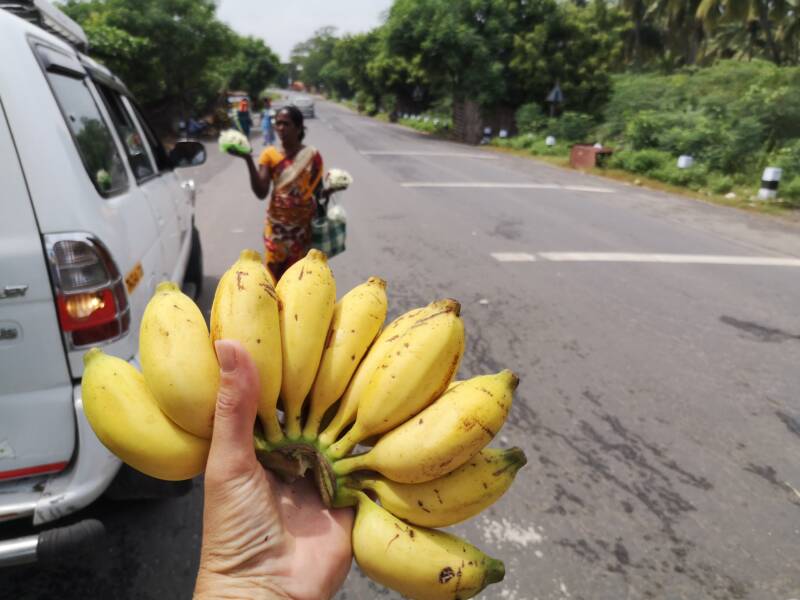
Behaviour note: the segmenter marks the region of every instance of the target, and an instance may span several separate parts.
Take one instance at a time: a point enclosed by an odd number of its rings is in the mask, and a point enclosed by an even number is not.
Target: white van
[[[202,254],[194,219],[194,183],[179,179],[174,167],[201,164],[206,152],[199,142],[181,141],[167,154],[121,80],[77,50],[87,41],[80,27],[43,0],[29,0],[0,4],[0,521],[28,519],[36,526],[53,522],[90,504],[113,484],[121,463],[100,444],[83,415],[80,389],[83,353],[92,346],[102,346],[105,351],[136,363],[139,325],[146,304],[159,280],[181,281],[198,294],[202,281]],[[103,527],[95,521],[0,542],[0,567],[60,554]],[[12,7],[22,7],[35,17],[36,25],[13,13]]]

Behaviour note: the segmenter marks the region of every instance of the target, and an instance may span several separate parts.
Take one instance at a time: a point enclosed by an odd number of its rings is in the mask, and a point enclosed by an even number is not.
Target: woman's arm
[[[271,175],[269,166],[261,164],[257,168],[250,154],[240,154],[240,156],[245,159],[247,166],[250,178],[251,187],[255,195],[260,199],[265,199],[270,191],[271,183]]]

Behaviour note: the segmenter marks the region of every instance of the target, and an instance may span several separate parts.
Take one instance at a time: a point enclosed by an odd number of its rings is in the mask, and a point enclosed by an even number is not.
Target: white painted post
[[[782,169],[775,167],[768,167],[764,169],[762,176],[760,188],[758,194],[758,198],[762,200],[769,200],[777,197],[778,188],[782,173]]]

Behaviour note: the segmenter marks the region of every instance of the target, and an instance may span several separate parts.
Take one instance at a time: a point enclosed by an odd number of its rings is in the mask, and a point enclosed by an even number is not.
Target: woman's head
[[[297,107],[293,106],[287,106],[280,109],[277,114],[275,120],[275,129],[285,147],[287,141],[289,144],[302,142],[305,135],[305,129],[303,115]]]

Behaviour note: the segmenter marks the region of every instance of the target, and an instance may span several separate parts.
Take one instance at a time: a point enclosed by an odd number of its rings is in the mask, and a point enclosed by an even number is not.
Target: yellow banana
[[[191,479],[203,471],[208,453],[210,442],[186,431],[173,422],[160,408],[156,400],[148,388],[143,375],[129,363],[119,358],[107,355],[96,347],[87,352],[84,358],[85,366],[82,383],[82,401],[85,414],[96,435],[107,448],[127,464],[147,475],[165,480],[182,480]]]
[[[359,402],[355,423],[340,440],[328,448],[328,455],[336,460],[347,454],[356,443],[371,436],[389,431],[407,420],[426,407],[444,392],[457,371],[464,349],[464,329],[462,320],[459,316],[460,306],[455,300],[445,299],[434,303],[435,312],[418,319],[389,347],[366,385]]]
[[[308,439],[316,439],[320,423],[325,413],[343,394],[354,372],[378,333],[386,317],[387,309],[386,282],[378,277],[370,277],[368,281],[352,289],[335,304],[333,314],[322,357],[310,395],[310,409],[302,436]]]
[[[400,520],[368,498],[363,492],[354,492],[358,497],[357,513],[352,533],[352,545],[355,558],[360,568],[368,577],[414,600],[451,600],[472,598],[489,584],[503,581],[505,570],[502,561],[490,557],[464,540],[448,533],[410,525]]]
[[[333,313],[336,296],[335,281],[325,254],[312,248],[304,258],[292,265],[281,277],[276,288],[279,300],[279,310],[283,357],[283,376],[280,395],[285,415],[285,428],[287,437],[294,440],[301,435],[301,415],[304,402],[312,386],[318,369]]]
[[[142,370],[148,386],[163,411],[182,428],[197,436],[210,439],[212,432],[217,390],[219,385],[219,368],[204,316],[195,303],[172,282],[162,282],[157,287],[154,295],[147,304],[141,323],[139,345]]]
[[[371,490],[380,502],[381,506],[396,516],[410,523],[433,528],[446,527],[473,517],[498,500],[511,485],[517,472],[527,461],[524,452],[517,447],[506,450],[486,448],[456,470],[442,477],[428,482],[412,484],[397,483],[375,474],[350,477],[340,480],[340,485],[357,490]]]
[[[341,475],[364,469],[376,471],[394,481],[404,483],[419,483],[436,479],[460,467],[490,442],[502,426],[511,406],[513,392],[520,380],[510,371],[504,370],[496,374],[474,377],[457,385],[411,419],[382,436],[368,452],[340,460],[333,465],[334,473]]]
[[[277,296],[266,267],[262,263],[258,252],[251,250],[243,250],[239,258],[221,278],[217,287],[211,311],[211,336],[213,340],[230,339],[239,341],[256,363],[260,377],[261,389],[258,412],[268,442],[275,444],[283,438],[277,415],[277,401],[280,390],[282,371],[282,358]]]
[[[380,332],[377,338],[370,347],[348,385],[335,415],[324,431],[319,435],[318,440],[320,447],[325,448],[335,442],[341,431],[355,419],[358,407],[358,403],[365,387],[373,373],[380,365],[386,351],[414,322],[415,318],[420,315],[430,307],[422,307],[413,309],[399,316]]]

